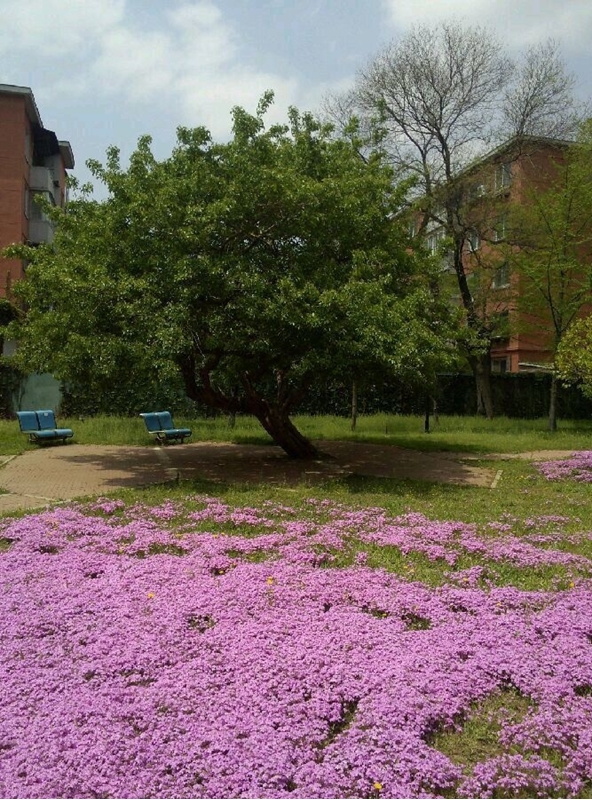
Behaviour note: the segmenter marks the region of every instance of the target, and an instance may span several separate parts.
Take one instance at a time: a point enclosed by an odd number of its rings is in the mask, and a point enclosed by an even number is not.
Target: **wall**
[[[25,187],[29,166],[26,158],[27,142],[26,132],[30,133],[27,141],[32,142],[30,126],[26,111],[24,98],[19,96],[0,95],[0,248],[13,243],[26,241],[28,224],[25,214]],[[22,277],[22,261],[0,259],[0,296],[6,296],[14,282]]]
[[[35,374],[27,377],[23,380],[19,389],[13,396],[13,402],[14,410],[27,410],[48,409],[59,410],[62,398],[60,384],[51,374]]]

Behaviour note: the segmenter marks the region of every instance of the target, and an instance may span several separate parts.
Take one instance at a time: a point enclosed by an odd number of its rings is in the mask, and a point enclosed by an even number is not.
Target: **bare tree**
[[[573,76],[567,73],[557,43],[553,39],[531,48],[525,53],[519,65],[516,79],[506,87],[503,99],[503,130],[508,134],[516,136],[542,136],[560,139],[572,138],[576,134],[583,117],[588,114],[588,110],[575,101],[574,93],[575,81]]]
[[[449,268],[456,276],[466,329],[460,343],[476,379],[480,409],[488,418],[493,416],[490,355],[495,326],[487,311],[490,307],[483,297],[477,297],[464,256],[477,223],[467,196],[471,163],[504,140],[534,135],[567,136],[573,132],[578,110],[572,96],[573,81],[566,72],[556,44],[551,41],[527,51],[521,62],[515,64],[493,34],[482,27],[465,27],[455,23],[444,23],[434,27],[420,26],[385,47],[365,69],[361,70],[353,90],[346,97],[329,98],[326,104],[327,115],[338,123],[355,111],[364,124],[376,124],[384,130],[383,142],[399,175],[413,176],[416,181],[416,210],[424,233],[431,228],[440,230],[449,248]],[[490,220],[485,219],[481,236],[486,236]]]

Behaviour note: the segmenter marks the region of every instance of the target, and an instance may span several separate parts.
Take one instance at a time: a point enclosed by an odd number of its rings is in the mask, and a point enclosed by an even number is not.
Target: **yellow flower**
[[[149,599],[153,599],[155,596],[155,594],[151,592],[149,592],[147,596]]]
[[[274,582],[274,578],[271,576],[270,575],[267,579],[267,583],[268,585],[272,585]]]
[[[373,787],[375,790],[379,791],[383,788],[381,783],[379,782],[374,782]]]

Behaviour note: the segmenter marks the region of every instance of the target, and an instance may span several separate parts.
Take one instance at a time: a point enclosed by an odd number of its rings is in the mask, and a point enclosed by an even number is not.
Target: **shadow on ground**
[[[393,446],[348,442],[316,442],[324,457],[313,462],[291,459],[277,446],[199,442],[191,444],[156,447],[125,447],[71,444],[37,449],[6,461],[0,471],[0,488],[8,493],[0,496],[0,511],[28,507],[37,507],[51,501],[96,495],[123,488],[134,488],[177,480],[212,481],[226,484],[271,485],[277,486],[314,485],[330,480],[347,479],[353,476],[474,486],[490,487],[495,483],[496,470],[463,461],[450,453],[442,454],[421,452]]]

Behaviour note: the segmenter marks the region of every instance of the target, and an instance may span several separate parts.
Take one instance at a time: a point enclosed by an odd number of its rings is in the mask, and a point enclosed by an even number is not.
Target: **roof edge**
[[[59,140],[58,142],[60,153],[64,163],[65,169],[73,169],[75,165],[75,161],[72,149],[69,141],[63,140]]]
[[[43,128],[43,125],[39,111],[31,88],[21,86],[6,84],[0,84],[0,94],[9,94],[18,95],[24,97],[25,99],[26,110],[30,120]]]
[[[485,163],[493,161],[507,152],[524,147],[529,145],[533,146],[540,145],[553,146],[557,148],[567,148],[577,144],[575,140],[562,139],[537,135],[515,135],[501,143],[491,150],[476,158],[459,171],[458,176],[464,176],[468,175]]]

